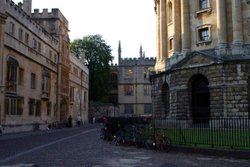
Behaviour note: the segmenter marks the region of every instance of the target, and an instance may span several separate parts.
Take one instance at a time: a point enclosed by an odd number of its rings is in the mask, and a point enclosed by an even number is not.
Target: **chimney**
[[[31,15],[32,5],[32,0],[23,0],[23,10],[29,15]]]
[[[18,7],[22,9],[23,5],[20,1],[18,4]]]

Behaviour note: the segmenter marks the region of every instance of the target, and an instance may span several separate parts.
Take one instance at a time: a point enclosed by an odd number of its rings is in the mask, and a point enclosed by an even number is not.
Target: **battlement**
[[[16,4],[11,0],[1,0],[1,1],[0,5],[4,7],[4,11],[10,15],[24,25],[28,25],[29,29],[36,34],[40,34],[39,36],[45,40],[50,43],[51,42],[55,45],[57,45],[58,41],[58,40],[48,33],[46,30],[33,20],[32,16],[30,16],[27,12],[23,10],[23,6],[22,3]]]
[[[61,12],[58,8],[52,8],[50,13],[47,8],[44,8],[41,13],[39,10],[40,9],[34,9],[34,13],[33,11],[32,16],[33,17],[37,19],[47,19],[54,18],[58,19],[63,22],[66,27],[68,27],[68,21]]]
[[[141,66],[146,65],[155,65],[156,59],[157,58],[149,57],[141,57],[137,58],[124,58],[120,59],[120,65],[131,65],[129,66],[138,65],[143,65]]]

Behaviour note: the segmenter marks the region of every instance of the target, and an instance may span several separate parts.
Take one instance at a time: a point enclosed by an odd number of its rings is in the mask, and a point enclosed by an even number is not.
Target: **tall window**
[[[132,85],[124,85],[124,95],[127,96],[133,96],[134,94],[134,86]]]
[[[248,77],[248,116],[250,120],[250,77]]]
[[[18,63],[14,58],[10,57],[9,57],[7,61],[7,76],[6,83],[7,87],[6,90],[9,91],[16,91],[17,77],[17,73]]]
[[[173,19],[172,20],[173,16],[173,11],[172,6],[172,2],[169,2],[168,5],[168,22],[171,23]]]
[[[70,87],[70,101],[73,102],[74,102],[74,87]]]
[[[6,97],[5,102],[5,111],[6,115],[22,115],[23,111],[23,107],[24,101],[23,97],[17,98],[10,97]]]
[[[209,6],[208,2],[209,4],[209,0],[199,0],[199,6],[200,10],[207,9]]]
[[[51,109],[52,105],[50,101],[48,101],[47,104],[47,116],[50,116],[51,114]]]
[[[15,35],[15,24],[12,22],[10,22],[9,27],[9,32],[11,35]]]
[[[46,71],[43,72],[42,79],[42,93],[45,94],[46,94],[47,98],[49,96],[50,92],[50,76],[49,71],[44,70]]]
[[[32,43],[32,48],[35,49],[37,49],[37,41],[34,37]]]
[[[31,73],[31,88],[34,89],[36,88],[36,75],[33,73]]]
[[[42,46],[40,42],[38,42],[38,52],[41,52],[41,48]]]
[[[199,40],[202,41],[208,41],[210,38],[209,29],[210,28],[206,27],[198,30],[200,31],[198,32],[199,34]]]
[[[23,29],[19,28],[19,35],[18,36],[20,41],[24,40],[23,39]]]
[[[29,34],[27,33],[25,33],[25,43],[28,44],[29,44]]]
[[[134,112],[133,108],[133,104],[125,104],[125,106],[124,113],[127,114],[133,114]]]
[[[34,115],[35,109],[35,99],[30,99],[29,102],[29,114],[30,116]]]
[[[19,79],[18,77],[18,83],[19,85],[23,85],[24,83],[24,69],[20,68],[19,69],[19,77],[18,75]]]
[[[41,102],[42,101],[38,100],[36,102],[36,110],[35,115],[37,116],[41,116]]]
[[[150,96],[151,94],[151,86],[149,85],[144,85],[143,88],[144,92],[144,96]]]

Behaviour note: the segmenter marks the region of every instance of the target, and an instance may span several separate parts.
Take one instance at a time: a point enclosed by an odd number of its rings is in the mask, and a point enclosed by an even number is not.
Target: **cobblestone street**
[[[0,167],[6,166],[25,167],[31,166],[46,167],[50,166],[55,167],[193,167],[197,166],[208,167],[215,166],[226,167],[248,167],[250,164],[250,160],[243,160],[227,158],[214,157],[195,154],[186,154],[173,151],[169,153],[162,153],[158,151],[149,150],[143,149],[145,148],[138,149],[134,147],[114,146],[107,142],[99,139],[99,134],[100,126],[98,124],[78,128],[54,130],[8,135],[0,136]]]

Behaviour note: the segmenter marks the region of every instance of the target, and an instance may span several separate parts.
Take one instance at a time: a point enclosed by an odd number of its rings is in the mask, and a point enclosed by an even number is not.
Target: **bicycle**
[[[159,134],[151,134],[147,140],[146,140],[145,144],[148,149],[157,149],[163,152],[169,152],[171,149],[171,142],[170,138],[166,136],[166,135],[162,133],[157,133]]]

